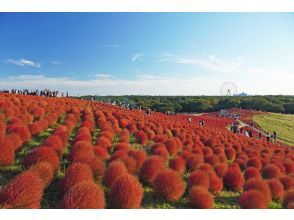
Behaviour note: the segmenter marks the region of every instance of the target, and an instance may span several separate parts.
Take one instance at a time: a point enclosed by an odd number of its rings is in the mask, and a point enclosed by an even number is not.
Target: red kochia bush
[[[193,186],[189,191],[189,203],[195,208],[204,209],[208,209],[213,208],[213,206],[214,200],[212,195],[204,188],[200,186]]]
[[[174,158],[170,161],[169,166],[172,169],[176,171],[181,174],[183,174],[186,170],[186,162],[182,157],[178,156]]]
[[[239,200],[239,204],[241,208],[246,209],[263,209],[268,208],[268,205],[264,198],[264,197],[263,193],[257,190],[250,190],[242,193]]]
[[[283,164],[284,168],[285,167],[287,175],[288,174],[292,173],[293,175],[294,171],[294,162],[292,161],[285,161]]]
[[[22,144],[23,143],[21,138],[18,134],[14,133],[12,133],[6,136],[6,137],[10,142],[14,150],[17,151],[21,148]]]
[[[194,186],[200,186],[207,190],[209,189],[210,184],[210,180],[209,176],[206,172],[200,171],[194,171],[189,175],[188,182],[188,187],[190,188]]]
[[[105,208],[105,198],[104,193],[101,187],[93,182],[91,181],[83,181],[79,183],[78,183],[69,189],[65,195],[64,195],[62,203],[61,208],[66,209],[100,209]]]
[[[258,169],[254,167],[249,167],[247,168],[246,168],[243,174],[246,181],[247,180],[251,178],[261,178],[261,175]]]
[[[228,160],[234,160],[236,156],[236,152],[234,148],[233,147],[229,147],[225,149],[225,154]]]
[[[62,140],[58,135],[53,135],[49,136],[44,142],[44,145],[49,147],[53,149],[58,155],[60,157],[61,157],[64,151],[64,148]]]
[[[101,158],[97,157],[93,157],[93,158],[86,162],[90,167],[93,173],[94,177],[98,177],[103,176],[105,169],[105,165]]]
[[[216,194],[220,193],[223,189],[223,182],[222,178],[218,177],[216,173],[212,171],[208,173],[210,179],[210,183],[209,190],[211,193]]]
[[[99,146],[95,146],[93,150],[94,150],[95,155],[99,157],[104,160],[106,160],[110,158],[110,156],[107,150],[107,149],[104,148]]]
[[[276,178],[278,178],[282,176],[282,174],[280,170],[277,166],[273,164],[268,164],[270,165],[265,166],[262,170],[263,177],[267,179]]]
[[[223,181],[225,186],[230,189],[236,191],[238,191],[242,189],[244,183],[244,179],[239,167],[231,165],[228,169],[224,177]]]
[[[174,140],[176,139],[168,139],[168,140],[164,142],[166,143],[164,143],[167,149],[171,155],[176,154],[180,149],[180,148],[176,141]]]
[[[157,156],[151,156],[145,160],[141,168],[140,173],[140,177],[142,181],[149,183],[151,183],[161,170],[165,168],[162,158],[161,158]]]
[[[283,185],[285,190],[285,191],[294,190],[294,177],[290,176],[284,176],[279,179]]]
[[[84,181],[93,181],[93,174],[90,168],[87,164],[79,163],[73,163],[66,171],[64,178],[61,180],[60,187],[61,193],[65,193],[68,190],[73,186],[78,183]]]
[[[273,179],[269,179],[267,182],[269,186],[271,191],[272,199],[279,202],[283,200],[284,195],[285,191],[284,193],[284,188],[282,184],[278,179],[272,178]]]
[[[45,187],[49,185],[52,181],[54,177],[54,170],[51,164],[47,162],[40,162],[33,165],[29,168],[29,172],[30,171],[38,175],[43,182],[43,183]]]
[[[57,170],[59,166],[59,158],[55,152],[55,151],[48,147],[39,147],[34,149],[27,155],[26,155],[23,161],[24,166],[27,167],[39,162],[47,162],[51,164],[55,171],[56,170]]]
[[[106,149],[110,148],[111,146],[111,141],[107,138],[103,136],[99,136],[96,141],[96,145],[100,146]]]
[[[136,160],[132,157],[128,156],[126,156],[120,159],[123,162],[129,173],[133,175],[134,174],[137,172],[137,164]]]
[[[132,157],[136,160],[137,164],[137,168],[140,169],[141,169],[142,166],[147,157],[147,155],[145,151],[141,150],[132,150],[128,152],[128,155]]]
[[[258,191],[262,192],[264,198],[267,206],[268,207],[272,199],[271,194],[271,192],[269,186],[266,181],[259,178],[252,178],[245,182],[244,187],[244,191],[254,190],[258,190]]]
[[[11,143],[7,138],[1,137],[0,138],[0,166],[2,165],[6,166],[7,165],[12,165],[14,161],[15,153],[14,147],[13,147]]]
[[[13,178],[0,192],[0,207],[5,208],[40,208],[41,198],[43,194],[44,186],[41,179],[34,173],[29,171],[26,171]]]
[[[139,131],[135,134],[136,140],[138,144],[146,145],[148,141],[148,137],[144,131],[141,130]]]
[[[219,177],[223,177],[226,173],[228,169],[228,165],[225,163],[219,163],[215,164],[215,165],[214,169],[216,173]]]
[[[128,173],[128,171],[123,162],[121,161],[112,161],[107,167],[104,173],[103,180],[104,183],[109,187],[111,187],[113,184],[119,177]]]
[[[254,167],[258,169],[259,170],[261,170],[262,166],[262,163],[260,159],[256,158],[252,158],[248,160],[247,163],[247,167]]]
[[[143,197],[143,188],[139,181],[138,182],[137,178],[129,174],[125,173],[125,174],[119,177],[114,183],[111,187],[110,190],[109,197],[112,205],[116,208],[140,208],[141,206],[142,201]]]
[[[93,158],[94,157],[94,153],[92,144],[89,142],[84,141],[80,141],[76,143],[75,144],[71,150],[69,155],[69,159],[73,162],[82,162],[87,161]]]
[[[294,192],[293,190],[288,192],[287,192],[284,197],[283,203],[283,207],[288,208],[293,208],[294,198]]]
[[[177,172],[172,170],[164,170],[159,173],[154,180],[152,184],[155,192],[158,196],[162,197],[168,201],[176,201],[180,199],[184,193],[185,189],[185,183],[181,178]]]
[[[6,130],[8,134],[13,133],[19,134],[21,138],[23,143],[25,143],[29,141],[30,141],[31,137],[30,131],[29,131],[28,127],[22,126],[9,125],[8,127],[7,125],[7,130]]]
[[[189,157],[186,162],[187,162],[187,169],[193,171],[197,169],[203,162],[203,157],[199,155],[193,155]]]

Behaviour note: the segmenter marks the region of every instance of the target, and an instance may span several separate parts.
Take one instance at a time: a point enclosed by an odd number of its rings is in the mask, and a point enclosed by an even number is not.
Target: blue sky
[[[0,13],[0,88],[50,88],[68,91],[72,94],[93,94],[106,95],[139,94],[162,95],[219,95],[219,89],[222,83],[228,81],[234,82],[238,88],[238,92],[246,92],[250,94],[294,94],[293,84],[294,80],[294,13],[289,13]]]

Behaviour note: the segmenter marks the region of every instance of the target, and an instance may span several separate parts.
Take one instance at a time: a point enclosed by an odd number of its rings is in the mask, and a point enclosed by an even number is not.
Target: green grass
[[[290,145],[294,145],[294,115],[281,114],[273,113],[268,114],[254,115],[253,119],[264,131],[272,133],[274,131],[278,132],[277,133],[278,139],[282,142]]]

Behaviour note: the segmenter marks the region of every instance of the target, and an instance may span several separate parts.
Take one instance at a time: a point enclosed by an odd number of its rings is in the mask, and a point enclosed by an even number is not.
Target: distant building
[[[236,94],[233,96],[238,96],[243,97],[248,96],[248,94],[244,92],[240,92],[242,93]]]

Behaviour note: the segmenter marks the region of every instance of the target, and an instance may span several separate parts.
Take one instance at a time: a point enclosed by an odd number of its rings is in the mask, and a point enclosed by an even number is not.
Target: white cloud
[[[57,61],[52,61],[51,63],[57,65],[59,65],[63,62]]]
[[[167,76],[165,75],[160,75],[144,74],[139,74],[141,75],[137,75],[137,79],[144,80],[152,80],[163,79],[167,79]]]
[[[158,61],[159,62],[168,62],[182,64],[193,65],[201,67],[201,68],[215,71],[224,73],[231,72],[235,71],[243,65],[243,61],[242,61],[241,57],[237,57],[237,58],[231,61],[219,58],[212,54],[206,55],[208,54],[203,54],[204,57],[190,57],[172,54],[163,54],[162,55]]]
[[[6,89],[16,88],[43,89],[48,88],[65,92],[67,91],[72,95],[82,94],[115,95],[196,95],[220,95],[219,89],[222,83],[227,80],[221,76],[215,77],[196,77],[186,78],[184,75],[176,77],[168,77],[162,74],[152,75],[154,74],[144,74],[138,75],[133,79],[126,79],[116,78],[109,74],[97,74],[94,78],[82,80],[79,80],[67,77],[50,77],[43,75],[21,75],[14,77],[0,78],[0,87]],[[229,78],[229,81],[233,81],[237,86],[239,91],[254,95],[257,94],[263,95],[270,94],[281,94],[294,95],[293,85],[294,79],[294,74],[272,70],[264,70],[258,72],[248,70],[243,72],[238,76]]]
[[[41,68],[41,63],[39,63],[26,59],[22,58],[18,60],[8,59],[4,62],[16,65],[23,67],[30,66],[30,67]]]
[[[99,74],[95,74],[95,77],[98,79],[105,80],[115,78],[110,74],[105,74],[101,73]]]
[[[137,53],[138,54],[134,54],[132,57],[132,62],[136,62],[144,60],[143,59],[143,54]]]

